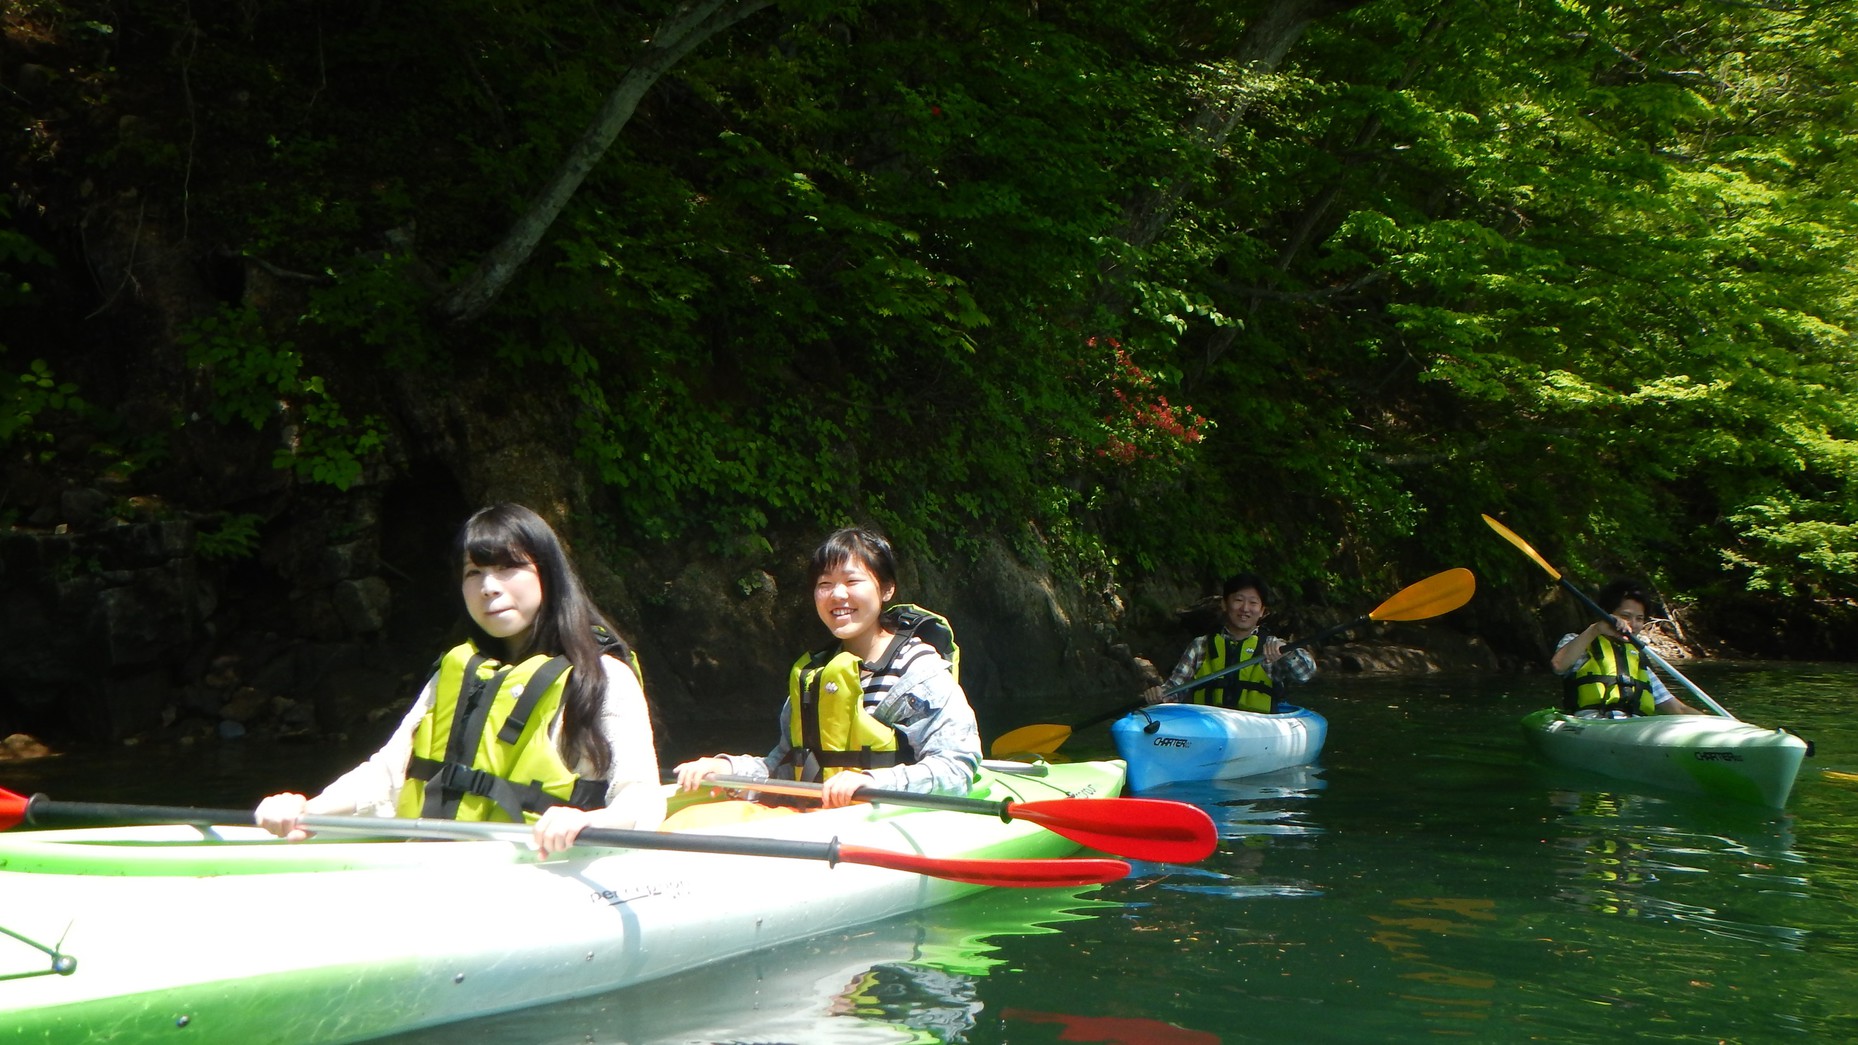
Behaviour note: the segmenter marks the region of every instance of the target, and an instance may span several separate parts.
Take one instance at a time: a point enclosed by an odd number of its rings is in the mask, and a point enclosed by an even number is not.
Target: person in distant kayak
[[[823,781],[822,803],[827,809],[848,804],[863,787],[919,792],[965,793],[975,777],[982,753],[975,716],[957,679],[958,652],[949,623],[938,615],[911,605],[889,605],[896,592],[896,561],[888,540],[870,529],[848,528],[835,531],[814,552],[811,563],[814,608],[835,643],[800,656],[790,672],[787,700],[780,712],[780,739],[766,757],[724,754],[696,759],[676,766],[677,783],[683,790],[698,790],[709,776]]]
[[[1595,717],[1665,714],[1709,714],[1683,702],[1668,690],[1649,667],[1637,646],[1628,637],[1646,626],[1653,601],[1642,584],[1630,579],[1617,579],[1602,589],[1596,602],[1609,610],[1609,619],[1594,622],[1581,632],[1563,636],[1549,664],[1564,681],[1564,710],[1574,714]]]
[[[476,512],[459,531],[450,559],[458,570],[470,638],[443,655],[410,710],[382,749],[312,798],[290,792],[269,796],[257,806],[255,821],[281,837],[307,837],[299,818],[314,813],[532,822],[536,846],[545,853],[566,849],[586,827],[653,829],[665,816],[652,728],[635,658],[586,593],[554,530],[537,513],[517,504],[496,504]]]
[[[1316,674],[1316,663],[1306,649],[1285,650],[1284,640],[1261,631],[1261,623],[1269,611],[1270,589],[1260,576],[1242,572],[1226,579],[1220,604],[1221,628],[1214,633],[1196,638],[1185,651],[1168,679],[1166,689],[1174,689],[1256,657],[1261,661],[1219,681],[1168,697],[1163,686],[1153,686],[1143,694],[1144,703],[1173,702],[1209,704],[1269,714],[1281,699],[1287,682],[1306,682]]]

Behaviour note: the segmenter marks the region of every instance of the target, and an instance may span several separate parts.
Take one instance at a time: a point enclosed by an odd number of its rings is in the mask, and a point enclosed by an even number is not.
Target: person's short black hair
[[[1224,582],[1222,588],[1222,598],[1227,597],[1238,591],[1249,588],[1257,593],[1261,602],[1268,606],[1273,603],[1274,597],[1267,583],[1257,573],[1241,572],[1229,576]]]
[[[896,588],[896,561],[891,545],[881,533],[868,528],[848,527],[836,531],[825,539],[812,555],[811,566],[814,581],[830,571],[844,566],[847,561],[856,558],[869,568],[882,587]]]
[[[1616,613],[1622,603],[1629,599],[1640,602],[1649,616],[1654,614],[1655,601],[1648,588],[1643,582],[1632,578],[1616,578],[1601,589],[1597,601],[1603,610],[1609,614]]]

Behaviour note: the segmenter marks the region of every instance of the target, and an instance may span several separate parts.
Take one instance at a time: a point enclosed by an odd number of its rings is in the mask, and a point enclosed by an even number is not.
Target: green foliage
[[[260,517],[250,513],[229,513],[217,517],[211,529],[203,527],[196,530],[195,551],[204,559],[210,561],[230,561],[251,558],[257,551]]]
[[[428,301],[427,290],[417,276],[415,260],[403,254],[386,253],[349,264],[336,280],[312,290],[300,321],[318,329],[323,338],[338,344],[365,346],[377,354],[382,364],[392,370],[415,371],[433,364],[439,342],[423,311]]]
[[[50,265],[53,260],[50,255],[30,239],[15,229],[0,227],[0,310],[20,305],[32,298],[32,285],[28,279],[16,273],[18,269]],[[10,206],[4,198],[0,198],[0,220],[10,216]]]
[[[0,448],[23,447],[41,464],[52,457],[53,436],[42,423],[47,416],[57,413],[81,417],[89,410],[75,382],[58,380],[49,361],[38,357],[16,374],[0,373]],[[27,304],[33,297],[32,283],[17,271],[50,265],[51,256],[21,232],[10,228],[0,228],[0,312]],[[10,217],[10,204],[0,198],[0,218]],[[6,352],[6,344],[0,340],[0,353]]]
[[[273,457],[273,467],[292,472],[300,479],[345,490],[361,478],[365,460],[385,445],[381,421],[371,415],[353,423],[327,390],[323,377],[305,373],[303,357],[291,342],[275,342],[264,329],[258,316],[253,310],[224,308],[217,314],[201,318],[176,338],[187,351],[188,364],[206,374],[210,391],[209,414],[220,424],[240,420],[256,430],[278,425],[281,444]]]
[[[74,383],[57,381],[46,360],[34,359],[24,371],[14,375],[0,375],[0,447],[24,446],[32,448],[36,460],[48,461],[52,452],[53,436],[42,425],[46,414],[59,411],[82,415],[88,408]]]
[[[1449,564],[1522,575],[1476,519],[1479,511],[1529,520],[1529,535],[1602,571],[1656,572],[1674,595],[1739,586],[1826,600],[1858,598],[1850,529],[1858,524],[1853,340],[1858,184],[1856,12],[1722,4],[1350,5],[1290,42],[1255,39],[1289,5],[1093,0],[1043,6],[916,0],[779,4],[706,41],[656,84],[493,312],[467,330],[437,329],[423,305],[494,242],[572,148],[672,4],[565,6],[525,0],[409,0],[330,21],[316,5],[204,8],[143,1],[57,4],[45,35],[96,44],[81,22],[139,27],[120,55],[189,90],[135,91],[110,68],[71,69],[62,106],[118,130],[84,151],[76,124],[9,109],[15,126],[46,128],[21,171],[87,157],[64,173],[136,189],[242,254],[312,278],[197,322],[180,340],[206,380],[208,415],[278,436],[277,464],[303,480],[348,487],[382,446],[384,423],[348,413],[378,390],[474,391],[531,413],[561,412],[560,444],[606,492],[620,541],[707,539],[728,552],[765,552],[770,532],[876,520],[909,547],[959,550],[1000,534],[1106,592],[1152,571],[1190,580],[1255,567],[1300,598],[1351,604]],[[17,267],[39,262],[24,239],[0,230],[0,307]],[[50,356],[30,394],[74,370]],[[1294,44],[1284,65],[1260,69],[1270,43]],[[12,433],[50,402],[21,400]]]

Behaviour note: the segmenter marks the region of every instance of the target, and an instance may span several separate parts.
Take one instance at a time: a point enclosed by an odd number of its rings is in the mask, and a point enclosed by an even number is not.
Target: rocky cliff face
[[[0,563],[7,589],[0,608],[25,652],[0,694],[0,732],[26,731],[62,743],[156,737],[233,740],[248,734],[306,737],[375,729],[409,700],[437,653],[457,639],[458,603],[451,569],[442,559],[453,527],[478,503],[444,475],[427,468],[342,493],[299,493],[264,521],[251,555],[227,561],[211,559],[189,517],[130,519],[109,512],[0,536]],[[734,559],[692,548],[661,548],[647,554],[604,545],[586,510],[551,502],[530,467],[523,482],[501,481],[487,467],[476,474],[486,500],[506,488],[528,488],[569,538],[592,591],[640,651],[654,708],[673,733],[700,734],[716,722],[772,724],[792,658],[824,637],[812,611],[804,562],[818,534],[770,535],[773,554]],[[1086,592],[993,539],[966,555],[907,553],[898,596],[948,614],[963,646],[963,680],[989,735],[1069,706],[1092,711],[1138,692],[1155,669],[1165,673],[1188,638],[1209,623],[1197,592],[1150,588],[1133,614],[1116,592]],[[1372,641],[1335,647],[1324,654],[1325,668],[1338,671],[1421,671],[1496,665],[1482,642],[1447,631],[1408,626]],[[1305,633],[1334,622],[1311,612],[1284,618],[1289,634]]]

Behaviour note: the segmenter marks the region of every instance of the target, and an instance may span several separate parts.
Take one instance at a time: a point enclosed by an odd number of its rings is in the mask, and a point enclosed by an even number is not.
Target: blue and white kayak
[[[1615,719],[1574,717],[1550,707],[1526,715],[1521,724],[1527,741],[1540,756],[1553,763],[1672,790],[1723,797],[1778,808],[1785,806],[1808,748],[1807,741],[1782,729],[1762,727],[1720,716],[1686,715],[1635,716]]]
[[[1327,735],[1327,719],[1312,710],[1292,705],[1279,705],[1281,710],[1270,714],[1205,705],[1164,703],[1138,709],[1112,723],[1111,732],[1117,751],[1128,767],[1128,783],[1131,790],[1144,791],[1170,783],[1247,777],[1314,762],[1319,757]]]

